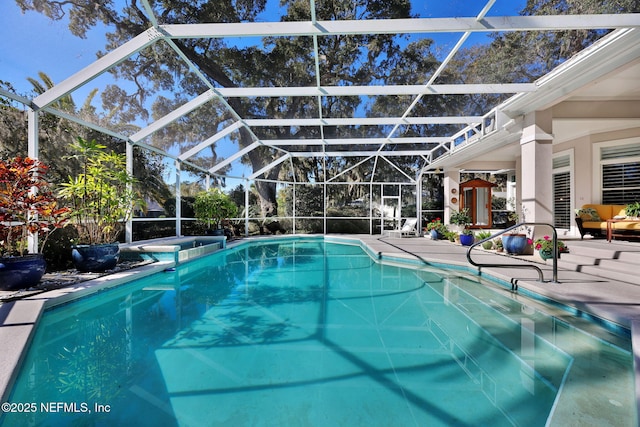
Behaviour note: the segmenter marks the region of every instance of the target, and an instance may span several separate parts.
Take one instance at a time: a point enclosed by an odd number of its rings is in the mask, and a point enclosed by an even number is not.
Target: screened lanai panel
[[[415,181],[416,177],[416,172],[418,165],[416,166],[417,158],[409,158],[409,162],[407,165],[406,161],[407,157],[388,157],[380,155],[382,156],[378,156],[374,170],[375,180],[377,182],[389,182],[398,183]]]
[[[254,16],[245,10],[231,12],[221,20],[208,13],[205,25],[188,11],[200,11],[198,1],[180,10],[179,2],[154,2],[138,1],[141,34],[110,34],[105,41],[107,53],[88,74],[78,76],[33,103],[39,109],[70,87],[78,105],[95,84],[99,91],[93,103],[105,102],[104,117],[81,117],[127,142],[165,155],[165,163],[179,163],[183,170],[192,168],[194,177],[181,179],[183,188],[206,185],[203,173],[210,173],[214,182],[221,174],[248,177],[247,186],[255,178],[293,183],[351,182],[413,184],[433,159],[447,152],[452,138],[461,146],[481,137],[491,126],[491,119],[483,118],[487,111],[510,95],[538,90],[531,80],[534,73],[498,78],[490,63],[486,68],[467,67],[472,56],[489,52],[475,45],[505,31],[554,31],[569,28],[609,28],[632,23],[631,17],[513,16],[502,18],[507,5],[516,16],[515,7],[507,0],[470,2],[442,2],[437,9],[428,2],[411,1],[411,11],[387,10],[388,2],[368,2],[375,7],[365,12],[361,2],[339,12],[334,3],[316,1],[287,3]],[[345,206],[354,195],[329,197],[323,189],[328,206]],[[428,209],[441,209],[438,194],[426,194],[421,198]],[[416,202],[411,194],[401,194],[404,217]],[[457,107],[465,116],[448,116],[444,107]],[[301,194],[317,192],[317,187],[302,185]],[[491,54],[505,57],[496,43]],[[393,19],[410,15],[422,19]]]
[[[331,183],[327,185],[327,217],[341,217],[348,218],[355,217],[368,218],[370,214],[370,200],[371,184],[365,183]]]
[[[173,116],[162,108],[156,108],[155,112],[160,116],[155,123],[140,132],[141,134],[151,128],[152,134],[137,143],[145,143],[166,152],[173,153],[181,160],[198,166],[206,170],[213,166],[220,155],[216,152],[219,147],[233,145],[235,139],[239,139],[238,134],[240,126],[224,112],[224,107],[217,99],[213,98],[206,102],[199,108]],[[154,129],[155,124],[163,124]],[[159,99],[158,104],[164,101]]]

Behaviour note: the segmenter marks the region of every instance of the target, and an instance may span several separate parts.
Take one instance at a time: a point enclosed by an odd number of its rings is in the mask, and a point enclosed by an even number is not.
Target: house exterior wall
[[[553,145],[553,153],[573,152],[573,162],[571,170],[573,180],[572,195],[572,211],[587,203],[602,203],[602,188],[600,172],[600,146],[640,142],[640,127],[629,129],[585,135],[577,138]],[[571,225],[571,234],[577,235],[577,230],[575,224]]]

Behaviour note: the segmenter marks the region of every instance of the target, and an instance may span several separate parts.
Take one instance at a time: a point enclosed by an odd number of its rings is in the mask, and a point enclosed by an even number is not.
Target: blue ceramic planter
[[[474,240],[474,235],[461,234],[460,237],[459,235],[461,245],[466,246],[470,246],[473,244]]]
[[[72,259],[75,267],[78,271],[85,272],[100,272],[112,269],[116,266],[119,258],[119,243],[112,244],[86,245],[77,245],[72,247]]]
[[[431,239],[434,240],[440,240],[444,238],[444,235],[441,233],[434,229],[435,230],[430,230]]]
[[[30,254],[19,257],[6,257],[0,258],[0,290],[14,290],[25,289],[34,286],[40,281],[46,270],[46,262],[42,254]]]
[[[509,254],[514,254],[518,255],[523,254],[527,245],[528,240],[527,236],[523,234],[518,234],[510,235],[504,234],[502,238],[504,250]]]

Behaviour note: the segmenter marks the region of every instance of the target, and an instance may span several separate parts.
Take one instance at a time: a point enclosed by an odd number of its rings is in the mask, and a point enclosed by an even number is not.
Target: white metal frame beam
[[[289,140],[285,139],[263,140],[259,141],[267,146],[299,146],[340,145],[369,145],[392,144],[402,144],[449,143],[452,139],[449,137],[406,137],[402,138],[353,138],[331,139],[293,139]]]
[[[466,84],[418,85],[379,85],[361,86],[355,85],[351,86],[289,87],[268,87],[222,88],[216,89],[217,94],[225,98],[238,97],[288,97],[361,96],[422,95],[467,94],[508,93],[531,92],[536,90],[536,85],[532,83],[502,83],[500,84]]]
[[[482,122],[483,116],[447,116],[445,117],[376,117],[356,118],[319,118],[297,119],[247,119],[243,120],[246,125],[250,127],[307,126],[372,126],[395,125],[420,125],[443,124],[465,124],[463,125],[478,123]]]
[[[140,141],[196,109],[210,100],[216,95],[211,91],[206,91],[195,98],[177,108],[145,128],[132,135],[130,139],[135,143]]]
[[[178,156],[178,159],[182,161],[187,159],[195,155],[201,151],[215,143],[217,141],[225,137],[243,126],[242,122],[238,121],[225,128],[219,132],[202,142],[198,144],[189,150],[182,154]]]
[[[396,151],[335,151],[301,152],[289,152],[290,157],[307,158],[338,157],[372,157],[377,156],[382,157],[421,156],[425,156],[431,153],[432,150],[400,150]]]
[[[91,64],[35,98],[32,103],[40,109],[51,104],[101,75],[116,65],[126,60],[132,55],[161,39],[162,35],[154,27],[149,29],[98,59]]]
[[[158,25],[168,38],[211,38],[281,36],[286,37],[307,36],[355,35],[378,34],[451,33],[482,32],[545,31],[581,29],[608,29],[640,27],[637,14],[595,14],[591,15],[515,16],[493,16],[480,19],[472,17],[400,19],[317,21],[259,22],[191,24],[172,24]]]
[[[257,141],[244,148],[235,153],[231,156],[221,161],[213,167],[209,169],[209,173],[214,173],[218,171],[224,167],[230,164],[243,156],[263,144]]]

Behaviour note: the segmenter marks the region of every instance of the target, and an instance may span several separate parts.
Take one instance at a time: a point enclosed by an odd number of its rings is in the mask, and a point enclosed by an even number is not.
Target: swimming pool
[[[296,239],[246,244],[214,254],[164,272],[45,311],[9,399],[22,413],[5,413],[1,425],[110,425],[357,426],[546,425],[635,425],[635,398],[632,357],[628,341],[607,342],[542,312],[538,304],[464,273],[376,260],[358,245],[329,243],[321,239]]]

